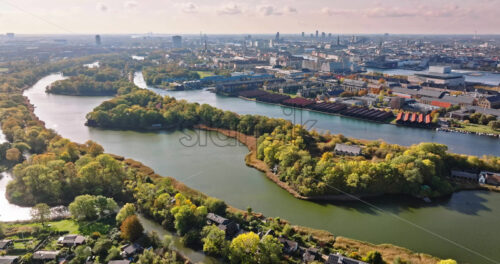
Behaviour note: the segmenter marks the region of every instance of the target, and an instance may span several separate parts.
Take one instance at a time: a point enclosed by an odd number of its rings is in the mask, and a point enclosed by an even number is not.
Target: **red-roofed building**
[[[425,118],[425,122],[426,124],[430,124],[431,122],[431,116],[430,115],[426,115]]]
[[[294,98],[288,99],[283,101],[282,104],[297,107],[306,107],[315,103],[313,100],[311,100],[299,97]]]
[[[415,122],[417,119],[417,113],[413,113],[411,118],[411,122]]]
[[[422,114],[420,114],[418,120],[419,123],[422,123],[424,120],[424,115]]]
[[[436,101],[432,101],[431,104],[431,105],[443,108],[448,108],[448,107],[452,106],[452,104],[447,102]]]
[[[409,113],[405,113],[403,121],[405,121],[405,122],[409,120],[410,114]]]
[[[399,112],[397,116],[396,121],[400,121],[403,116],[403,112]]]

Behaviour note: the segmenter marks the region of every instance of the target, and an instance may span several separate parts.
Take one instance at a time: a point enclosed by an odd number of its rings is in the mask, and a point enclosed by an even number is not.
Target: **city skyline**
[[[483,0],[479,1],[463,0],[450,1],[410,0],[397,1],[393,0],[378,1],[358,0],[351,1],[341,0],[336,1],[316,0],[308,2],[279,0],[271,1],[252,0],[248,1],[216,1],[200,0],[182,1],[166,0],[162,1],[152,0],[100,0],[96,1],[80,0],[67,1],[59,0],[48,0],[43,2],[32,0],[9,1],[0,1],[0,32],[14,32],[19,34],[118,34],[150,32],[172,34],[198,34],[202,32],[209,34],[232,34],[236,33],[263,34],[274,34],[278,31],[283,34],[300,34],[300,32],[312,33],[316,31],[338,34],[369,34],[380,33],[403,34],[476,34],[498,34],[497,29],[500,25],[500,21],[495,16],[500,7],[500,0]]]

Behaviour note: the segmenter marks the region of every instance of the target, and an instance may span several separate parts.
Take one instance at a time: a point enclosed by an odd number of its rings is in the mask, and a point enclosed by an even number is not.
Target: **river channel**
[[[454,258],[463,263],[497,263],[500,259],[500,232],[497,227],[500,220],[500,194],[480,191],[458,192],[447,199],[430,205],[399,197],[388,197],[371,201],[371,205],[356,202],[337,204],[320,204],[296,199],[270,181],[261,173],[244,165],[244,158],[248,150],[234,140],[221,138],[218,134],[204,131],[146,132],[103,130],[84,126],[86,114],[108,97],[85,97],[50,95],[44,92],[46,86],[54,81],[61,79],[62,75],[54,74],[42,79],[24,94],[36,105],[35,114],[50,127],[63,136],[80,143],[90,139],[102,144],[107,152],[121,155],[141,161],[152,168],[160,175],[171,176],[204,193],[225,200],[228,204],[243,209],[250,207],[255,211],[270,216],[289,220],[293,224],[327,230],[335,234],[374,243],[390,243],[409,248],[414,251],[427,253],[443,258]],[[381,138],[393,143],[406,142],[406,145],[423,141],[446,142],[454,144],[449,148],[456,152],[475,154],[499,154],[498,139],[458,134],[432,132],[371,123],[304,111],[309,118],[321,119],[313,126],[349,136],[371,139]],[[177,92],[176,97],[193,101],[210,103],[218,107],[240,113],[253,113],[275,116],[283,112],[280,106],[266,105],[240,99],[219,97],[205,91]],[[333,129],[327,127],[329,123],[334,123]]]

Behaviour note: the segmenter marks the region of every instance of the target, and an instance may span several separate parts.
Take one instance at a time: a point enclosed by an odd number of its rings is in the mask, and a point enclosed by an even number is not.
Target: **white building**
[[[450,67],[430,66],[428,72],[424,73],[417,73],[413,75],[408,77],[408,81],[412,83],[431,83],[440,85],[453,86],[465,86],[465,79],[464,74],[452,73]]]

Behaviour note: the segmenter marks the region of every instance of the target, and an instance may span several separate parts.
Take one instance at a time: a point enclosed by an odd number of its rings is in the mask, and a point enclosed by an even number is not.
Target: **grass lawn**
[[[214,76],[214,73],[211,71],[197,71],[197,72],[199,75],[201,79],[205,77]]]
[[[0,73],[3,73],[8,71],[8,68],[4,68],[0,67]]]
[[[455,128],[456,130],[463,131],[479,133],[494,134],[500,134],[500,131],[498,130],[494,130],[490,127],[487,125],[469,124],[459,123],[463,126],[465,127],[461,128]]]
[[[80,233],[79,228],[80,230],[79,224],[75,221],[71,219],[65,219],[67,220],[54,221],[45,223],[47,227],[49,225],[53,228],[58,231],[65,231],[69,233],[70,234],[78,234]],[[42,225],[39,223],[29,223],[25,224],[16,224],[8,225],[7,228],[14,228],[18,230],[20,230],[24,228],[37,227],[42,228]]]
[[[66,231],[70,234],[78,234],[80,233],[79,229],[79,225],[76,221],[69,219],[65,220],[64,220],[53,222],[49,222],[49,223],[51,226],[52,227],[59,231]]]

